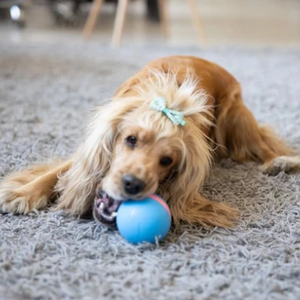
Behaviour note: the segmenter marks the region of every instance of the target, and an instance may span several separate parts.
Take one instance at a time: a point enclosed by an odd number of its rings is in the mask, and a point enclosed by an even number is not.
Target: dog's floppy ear
[[[93,119],[88,128],[87,138],[75,154],[73,158],[73,164],[70,170],[60,177],[56,189],[61,195],[58,201],[57,209],[65,209],[74,214],[80,215],[89,209],[95,196],[96,185],[99,183],[109,168],[111,161],[111,157],[118,134],[118,128],[123,119],[126,114],[137,106],[137,101],[130,101],[130,97],[113,101],[98,109],[95,114]]]
[[[194,128],[184,141],[185,145],[182,166],[180,166],[177,172],[171,174],[172,178],[163,183],[159,191],[160,195],[168,201],[175,226],[178,227],[181,220],[193,225],[212,226],[230,227],[234,225],[238,216],[238,211],[221,202],[212,202],[206,199],[199,194],[199,190],[203,184],[206,177],[209,171],[210,165],[210,158],[209,147],[201,133],[198,128]]]

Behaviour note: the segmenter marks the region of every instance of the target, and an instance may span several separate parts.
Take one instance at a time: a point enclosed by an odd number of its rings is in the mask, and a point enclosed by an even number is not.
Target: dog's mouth
[[[95,219],[101,223],[107,225],[114,225],[116,221],[117,211],[119,207],[122,203],[124,201],[120,200],[117,200],[111,197],[105,192],[103,190],[99,190],[97,194],[94,203],[93,214]]]

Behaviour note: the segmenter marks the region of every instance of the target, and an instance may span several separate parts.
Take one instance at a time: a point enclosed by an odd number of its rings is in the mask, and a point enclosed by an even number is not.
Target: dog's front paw
[[[38,209],[47,206],[47,195],[40,195],[29,187],[25,186],[16,188],[16,184],[5,182],[3,183],[1,183],[0,190],[0,212],[5,213],[28,213],[34,209]]]
[[[269,162],[264,164],[261,168],[264,174],[268,174],[272,176],[274,176],[280,173],[281,172],[289,173],[300,172],[300,157],[298,156],[291,157],[289,156],[280,156],[276,158]]]

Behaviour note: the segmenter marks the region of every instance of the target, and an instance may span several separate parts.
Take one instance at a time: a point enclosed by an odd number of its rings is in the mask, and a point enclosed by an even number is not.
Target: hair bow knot
[[[184,114],[181,112],[172,110],[168,108],[167,107],[167,102],[165,98],[163,97],[158,97],[151,102],[150,107],[151,109],[164,113],[177,127],[180,123],[181,126],[183,126],[187,123],[186,122],[184,119]]]

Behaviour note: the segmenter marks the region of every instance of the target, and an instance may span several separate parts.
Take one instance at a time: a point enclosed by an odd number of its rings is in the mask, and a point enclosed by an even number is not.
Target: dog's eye
[[[163,157],[160,161],[160,164],[163,166],[168,166],[173,162],[171,158],[167,157]]]
[[[130,146],[131,147],[135,147],[137,142],[137,138],[134,136],[128,136],[126,139],[126,144]]]

